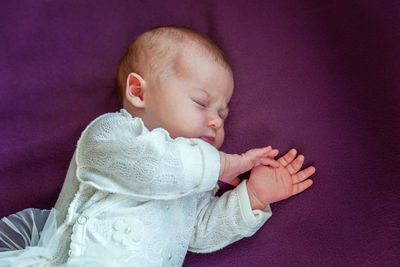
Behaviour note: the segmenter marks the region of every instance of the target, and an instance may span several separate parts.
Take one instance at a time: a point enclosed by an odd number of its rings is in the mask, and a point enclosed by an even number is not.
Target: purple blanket
[[[84,127],[98,115],[119,110],[115,87],[115,69],[129,42],[138,34],[153,26],[169,24],[185,25],[208,35],[222,47],[231,63],[235,77],[235,92],[230,105],[231,113],[227,123],[226,141],[222,151],[240,153],[249,148],[270,145],[280,150],[281,154],[293,147],[305,156],[305,166],[314,165],[318,171],[313,177],[314,185],[302,194],[272,205],[273,216],[256,234],[211,254],[188,254],[184,266],[400,266],[400,121],[400,79],[400,3],[395,1],[146,1],[98,0],[94,1],[50,0],[2,2],[0,13],[0,218],[28,207],[51,208],[60,190],[77,141]]]

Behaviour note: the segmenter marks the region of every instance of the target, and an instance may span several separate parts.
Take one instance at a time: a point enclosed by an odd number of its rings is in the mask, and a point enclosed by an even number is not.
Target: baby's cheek
[[[221,147],[224,141],[224,130],[221,128],[222,129],[218,130],[217,135],[217,137],[215,141],[215,146],[218,150]]]

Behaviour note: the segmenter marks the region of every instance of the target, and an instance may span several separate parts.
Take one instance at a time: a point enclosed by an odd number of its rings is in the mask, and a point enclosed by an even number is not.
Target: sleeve
[[[114,115],[105,114],[94,121],[84,130],[78,143],[76,161],[77,169],[76,173],[79,181],[104,191],[123,194],[135,197],[141,200],[158,199],[175,199],[189,194],[211,190],[215,185],[218,179],[220,164],[219,153],[214,147],[200,139],[170,138],[168,132],[161,128],[150,131],[144,126],[141,119]]]
[[[269,205],[263,210],[252,210],[251,208],[246,185],[247,180],[245,180],[234,189],[226,192],[219,198],[214,196],[205,194],[200,204],[200,210],[198,214],[197,221],[189,246],[189,251],[200,253],[207,253],[215,251],[245,237],[249,237],[259,230],[262,225],[271,217],[272,213]]]

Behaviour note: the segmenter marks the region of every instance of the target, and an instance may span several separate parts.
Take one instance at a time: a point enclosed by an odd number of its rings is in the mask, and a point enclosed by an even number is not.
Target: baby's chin
[[[217,144],[213,144],[213,145],[218,151],[220,148],[223,144],[223,142],[220,142],[220,144],[215,143]]]
[[[201,136],[193,136],[186,134],[176,134],[178,133],[171,132],[167,130],[169,133],[171,138],[174,139],[181,137],[184,138],[197,138],[202,140],[208,143],[214,147],[218,150],[219,150],[223,143],[223,139],[222,141],[214,140],[208,140],[207,137]]]

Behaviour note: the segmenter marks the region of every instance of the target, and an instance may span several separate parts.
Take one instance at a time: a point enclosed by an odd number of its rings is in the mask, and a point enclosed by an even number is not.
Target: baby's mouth
[[[206,142],[207,142],[212,145],[213,145],[213,144],[215,140],[215,138],[211,136],[203,136],[199,138],[201,139]]]

